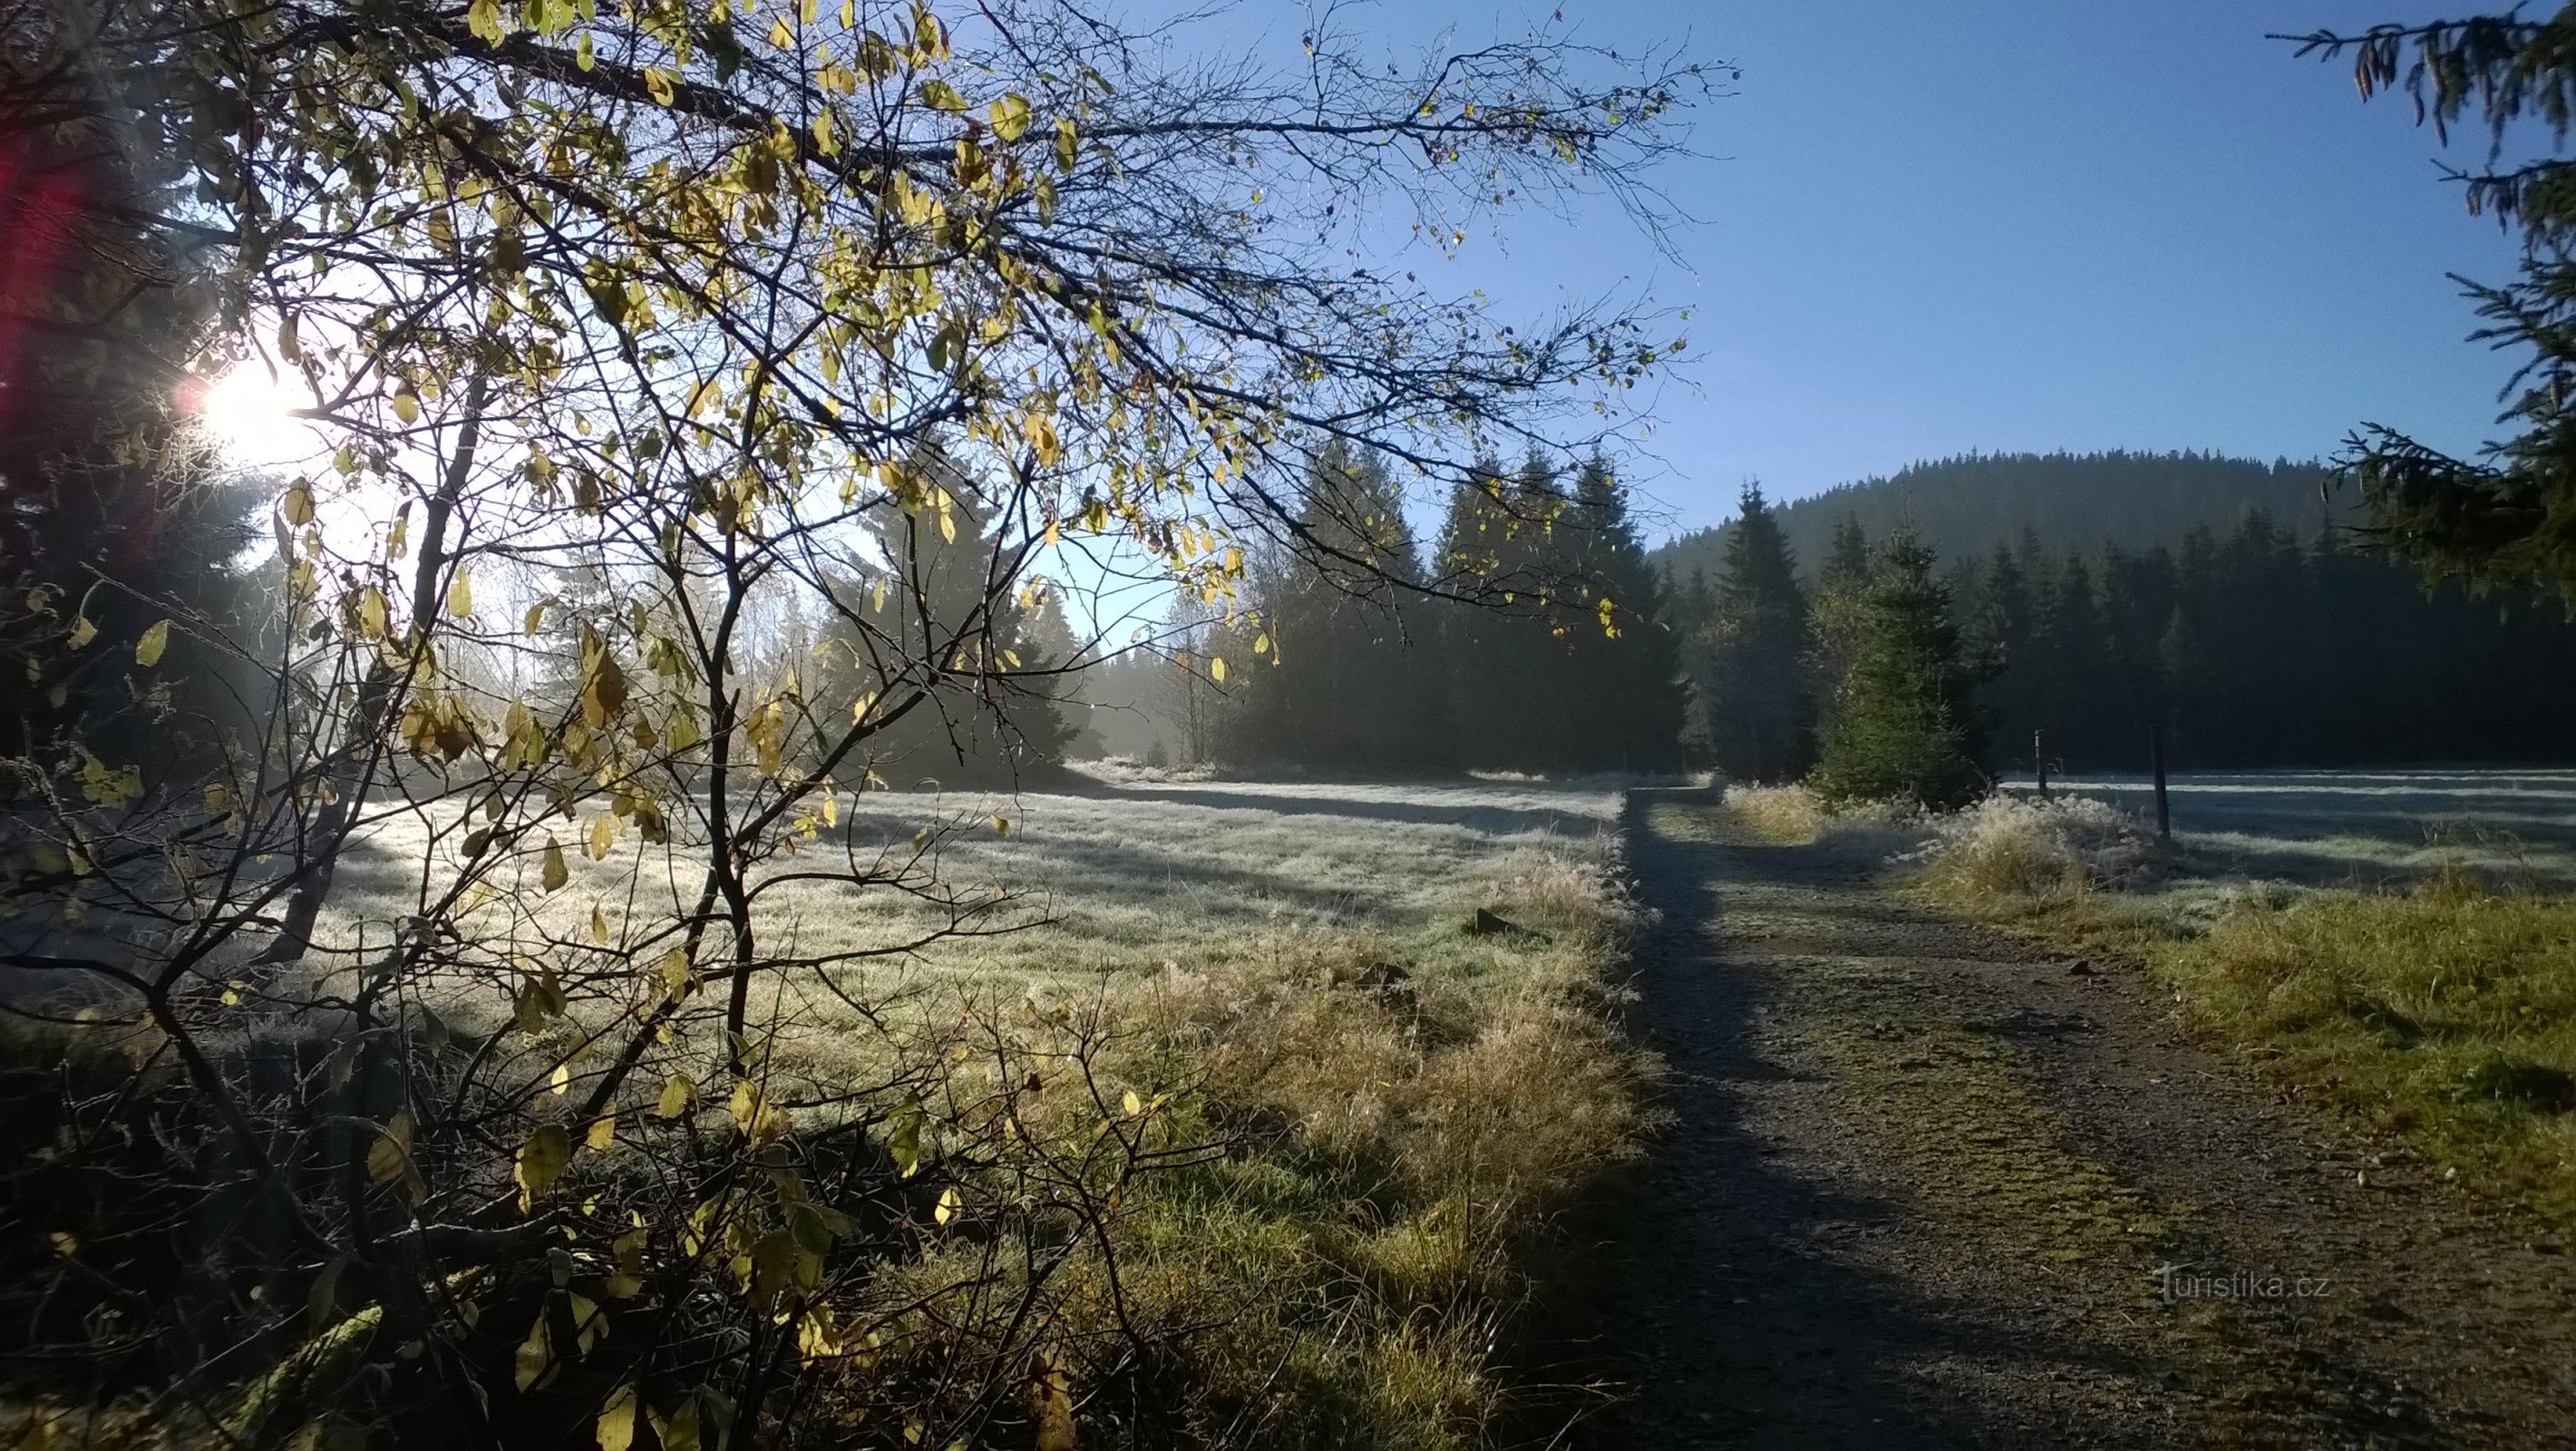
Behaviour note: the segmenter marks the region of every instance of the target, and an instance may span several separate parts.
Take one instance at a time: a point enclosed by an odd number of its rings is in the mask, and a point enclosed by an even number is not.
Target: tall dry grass
[[[998,1321],[1036,1313],[1049,1363],[1031,1384],[1062,1382],[1078,1427],[1099,1418],[1165,1445],[1459,1450],[1491,1442],[1525,1400],[1500,1359],[1531,1288],[1540,1229],[1637,1148],[1643,1064],[1620,1030],[1617,963],[1637,919],[1615,842],[1616,794],[1527,783],[1404,787],[1199,780],[1118,781],[1093,794],[861,798],[815,850],[902,851],[931,817],[989,823],[943,846],[942,873],[966,893],[1005,900],[997,935],[958,938],[837,972],[855,1000],[902,1005],[891,1041],[957,1038],[951,1084],[928,1105],[921,1156],[960,1196],[954,1219],[931,1224],[917,1258],[886,1266],[867,1299],[877,1318],[861,1340],[838,1348],[832,1414],[872,1427],[887,1406],[982,1392],[945,1383],[973,1347],[1027,1334]],[[974,1163],[981,1116],[1006,1097],[1025,1137],[1082,1176],[1094,1134],[1135,1145],[1099,1161],[1127,1178],[1091,1186],[1113,1205],[1097,1235],[1111,1253],[1011,1241],[999,1208],[1037,1191],[1023,1166]],[[937,920],[920,902],[789,884],[763,898],[777,928],[818,954],[900,941]],[[782,1003],[778,1061],[817,1081],[866,1082],[889,1033],[860,1031],[829,992]],[[340,937],[373,939],[405,911],[422,842],[386,840],[332,925]],[[545,905],[578,932],[595,907],[613,932],[628,894],[668,890],[650,860],[574,860],[571,883]],[[456,1005],[460,1023],[505,1013],[506,1004]],[[1479,908],[1512,924],[1508,931],[1467,931]]]

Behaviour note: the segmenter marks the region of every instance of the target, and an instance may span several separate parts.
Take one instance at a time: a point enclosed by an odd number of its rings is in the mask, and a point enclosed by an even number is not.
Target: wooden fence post
[[[2151,755],[2157,830],[2159,838],[2169,840],[2171,835],[2167,780],[2165,729],[2160,722],[2150,727]]]
[[[2033,733],[2033,752],[2038,796],[2043,800],[2047,799],[2049,790],[2047,772],[2047,764],[2044,748],[2044,732],[2036,728]]]

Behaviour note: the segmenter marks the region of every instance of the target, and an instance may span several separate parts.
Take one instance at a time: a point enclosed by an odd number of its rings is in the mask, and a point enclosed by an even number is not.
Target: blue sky
[[[1541,24],[1620,49],[1685,36],[1696,55],[1740,64],[1744,78],[1701,112],[1692,159],[1665,173],[1666,190],[1692,214],[1668,259],[1623,226],[1518,218],[1502,237],[1478,237],[1442,283],[1485,287],[1509,310],[1544,308],[1571,293],[1639,289],[1695,311],[1688,362],[1655,401],[1659,420],[1631,474],[1661,513],[1657,533],[1720,521],[1747,477],[1783,498],[1965,450],[2211,449],[2264,458],[2321,456],[2362,419],[2399,425],[2438,445],[2467,449],[2485,437],[2508,363],[2463,339],[2474,322],[2446,272],[2504,278],[2514,250],[2491,222],[2470,217],[2436,171],[2437,143],[2399,99],[2359,103],[2345,65],[2303,61],[2264,34],[2423,16],[2404,5],[2223,3],[2219,0],[1970,0],[1671,5],[1549,4],[1497,9],[1417,3],[1346,10],[1342,23],[1402,45],[1428,43],[1445,24],[1463,45]],[[1294,54],[1302,10],[1254,2],[1229,16]],[[2484,149],[2471,137],[2449,159],[2472,165]]]

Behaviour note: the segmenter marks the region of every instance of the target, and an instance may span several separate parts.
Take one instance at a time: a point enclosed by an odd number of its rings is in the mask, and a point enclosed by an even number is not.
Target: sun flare
[[[275,375],[258,362],[245,362],[195,389],[189,403],[210,443],[228,463],[245,468],[283,465],[313,453],[319,445],[313,426],[298,411],[312,406],[312,395],[300,383]]]

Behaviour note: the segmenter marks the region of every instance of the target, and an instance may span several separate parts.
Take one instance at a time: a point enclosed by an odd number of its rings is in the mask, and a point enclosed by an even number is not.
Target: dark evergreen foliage
[[[2326,520],[2325,469],[2316,464],[2263,463],[2202,453],[2147,454],[2116,451],[2096,454],[1977,454],[1926,463],[1775,506],[1773,513],[1796,559],[1821,561],[1839,521],[1850,517],[1873,539],[1907,527],[1943,561],[1981,557],[2033,530],[2051,541],[2112,542],[2133,550],[2178,543],[2185,531],[2202,524],[2223,532],[2258,508],[2311,533]],[[1657,560],[1678,580],[1698,569],[1715,578],[1733,522],[1680,537],[1657,550]],[[2354,521],[2358,513],[2346,506],[2336,519]]]
[[[0,755],[50,757],[58,741],[77,736],[82,750],[157,765],[216,746],[217,727],[242,725],[241,679],[223,680],[230,657],[208,640],[258,643],[247,619],[254,588],[233,563],[251,541],[252,486],[220,477],[193,436],[185,407],[193,382],[185,366],[207,336],[209,321],[190,260],[125,216],[155,209],[165,187],[107,139],[54,137],[42,125],[0,128],[0,664],[14,697],[0,717]],[[180,620],[156,669],[138,671],[134,648],[144,631],[173,616]]]
[[[2418,761],[2563,760],[2576,756],[2576,630],[2555,605],[2472,600],[2456,589],[2428,594],[2410,572],[2348,544],[2301,538],[2260,512],[2225,533],[2196,528],[2174,549],[2043,552],[2034,542],[1986,556],[1959,606],[1974,648],[2002,665],[1979,694],[2009,764],[2027,772],[2034,729],[2055,765],[2092,769],[2145,770],[2149,724],[2169,725],[2175,764],[2204,767],[2327,766]]]
[[[1380,461],[1335,447],[1314,460],[1298,525],[1306,551],[1320,568],[1284,553],[1262,564],[1253,583],[1259,610],[1252,645],[1266,635],[1270,650],[1240,650],[1241,684],[1218,737],[1227,757],[1328,770],[1423,767],[1443,759],[1442,695],[1426,603],[1399,588],[1421,578],[1420,562],[1398,491]]]
[[[2576,388],[2576,158],[2566,157],[2576,84],[2576,3],[2544,18],[2526,18],[2521,9],[2413,24],[2382,24],[2356,36],[2320,31],[2305,38],[2301,54],[2351,58],[2362,97],[2402,87],[2440,134],[2474,111],[2494,141],[2485,170],[2459,173],[2470,209],[2520,230],[2525,245],[2517,278],[2500,286],[2459,279],[2485,323],[2472,338],[2524,356],[2500,422],[2521,430],[2469,459],[2452,458],[2386,426],[2366,423],[2335,460],[2372,512],[2368,543],[2415,563],[2434,579],[2459,578],[2480,590],[2540,585],[2576,604],[2576,415],[2568,397]],[[2503,160],[2509,139],[2540,153]]]
[[[1834,801],[1905,799],[1945,809],[1973,800],[1985,787],[1984,738],[1973,694],[1976,680],[1953,619],[1949,588],[1934,576],[1935,554],[1914,537],[1900,531],[1875,552],[1866,584],[1854,592],[1856,621],[1851,663],[1836,690],[1811,780],[1822,796]]]
[[[1428,566],[1418,565],[1397,489],[1377,462],[1330,451],[1315,461],[1293,547],[1284,547],[1252,579],[1250,622],[1217,632],[1232,673],[1218,714],[1220,754],[1236,762],[1336,771],[1467,767],[1547,773],[1671,769],[1679,764],[1683,698],[1679,652],[1660,581],[1635,530],[1624,491],[1606,461],[1595,459],[1567,478],[1537,456],[1510,474],[1495,465],[1453,494],[1438,548]]]
[[[894,786],[1021,785],[1047,781],[1057,773],[1079,726],[1066,720],[1072,638],[1053,595],[1033,590],[1005,592],[996,602],[988,580],[1018,574],[1026,547],[980,507],[977,492],[943,460],[925,456],[915,465],[943,480],[942,500],[913,512],[881,511],[868,517],[880,555],[827,582],[842,615],[826,629],[821,653],[828,673],[815,691],[822,710],[846,721],[860,697],[896,697],[927,683],[928,699],[866,743],[865,766]],[[917,672],[919,661],[939,661],[939,669],[926,682]]]
[[[1741,519],[1726,537],[1719,581],[1712,589],[1699,574],[1672,604],[1675,618],[1696,622],[1687,636],[1691,682],[1689,734],[1694,747],[1728,777],[1777,782],[1801,776],[1812,759],[1815,714],[1804,662],[1807,645],[1807,608],[1787,542],[1757,484],[1747,486],[1740,497]]]

